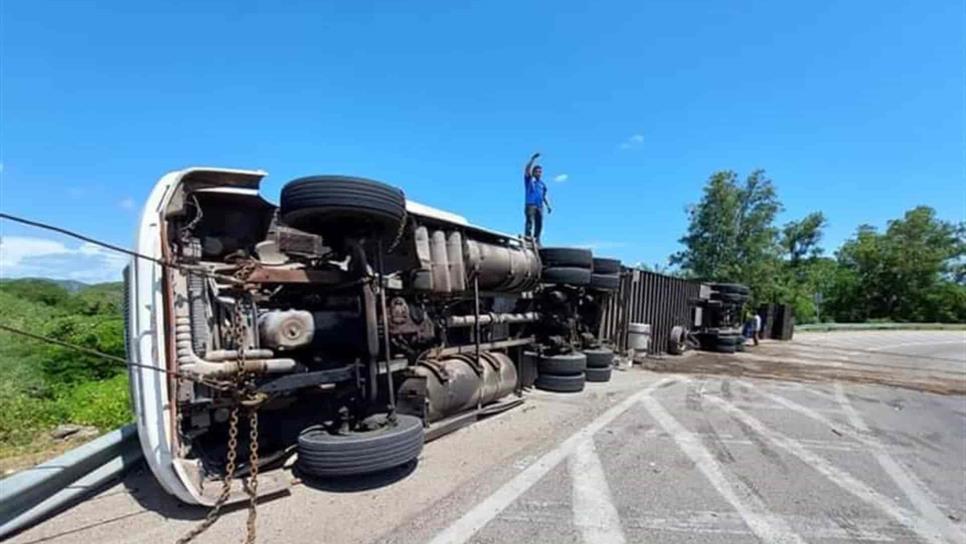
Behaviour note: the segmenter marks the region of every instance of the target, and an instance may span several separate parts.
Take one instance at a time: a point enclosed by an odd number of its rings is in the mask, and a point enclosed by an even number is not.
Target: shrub
[[[57,402],[61,405],[61,409],[69,422],[78,424],[96,426],[101,432],[117,428],[131,421],[132,419],[127,375],[122,374],[106,380],[87,382],[62,390],[58,396]]]

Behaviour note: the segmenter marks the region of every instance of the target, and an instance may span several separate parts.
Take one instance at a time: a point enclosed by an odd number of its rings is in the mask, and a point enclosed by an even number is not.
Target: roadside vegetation
[[[966,323],[966,224],[940,220],[933,209],[922,205],[908,210],[902,217],[891,220],[883,231],[864,224],[831,256],[820,246],[827,221],[820,211],[780,226],[774,222],[782,207],[775,186],[760,169],[741,180],[734,171],[722,171],[711,174],[700,201],[689,208],[689,229],[681,241],[685,248],[669,260],[685,276],[714,281],[738,281],[752,287],[753,303],[792,303],[797,323],[832,322],[903,322]]]
[[[0,331],[0,436],[0,467],[8,468],[24,465],[17,459],[28,459],[40,450],[57,450],[57,442],[49,434],[60,425],[70,424],[101,432],[116,428],[131,420],[126,371],[118,363]],[[0,314],[3,324],[119,356],[124,356],[123,321],[121,310],[122,287],[119,282],[89,286],[38,279],[19,279],[0,282]]]

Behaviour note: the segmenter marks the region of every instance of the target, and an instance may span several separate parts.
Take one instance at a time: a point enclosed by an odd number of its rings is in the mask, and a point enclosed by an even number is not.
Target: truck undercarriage
[[[591,380],[590,366],[608,375],[613,354],[596,338],[603,299],[619,284],[620,262],[593,258],[587,249],[537,248],[530,241],[471,225],[462,217],[407,201],[401,190],[372,180],[339,176],[317,176],[296,180],[283,187],[277,208],[257,193],[262,172],[196,168],[171,173],[160,180],[144,210],[136,249],[166,265],[136,258],[127,272],[128,347],[132,360],[163,372],[132,366],[132,388],[142,445],[152,470],[166,489],[188,503],[214,504],[226,475],[242,478],[253,470],[247,453],[255,446],[264,494],[288,485],[288,480],[271,470],[297,455],[296,469],[308,477],[337,477],[378,471],[412,461],[419,455],[424,441],[484,414],[516,405],[525,386],[521,370],[536,359],[547,374],[546,383],[568,390]]]

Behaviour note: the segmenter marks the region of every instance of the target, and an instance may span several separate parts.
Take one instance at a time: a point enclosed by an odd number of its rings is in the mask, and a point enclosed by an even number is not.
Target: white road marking
[[[927,488],[918,478],[889,455],[883,445],[872,437],[870,429],[845,395],[843,387],[840,383],[835,383],[835,390],[837,399],[852,426],[864,434],[858,438],[872,449],[874,455],[882,468],[903,492],[921,515],[943,533],[948,540],[959,542],[966,541],[966,534],[959,531],[929,497],[930,493]]]
[[[593,439],[589,438],[578,445],[573,453],[567,458],[569,471],[572,483],[573,495],[572,507],[574,523],[581,533],[583,540],[586,544],[624,544],[625,540],[618,512],[613,503],[604,470],[596,451]]]
[[[748,382],[742,382],[761,395],[785,407],[826,425],[866,446],[886,473],[904,493],[922,517],[930,523],[948,539],[952,541],[962,541],[966,536],[957,529],[929,497],[931,494],[926,486],[908,470],[891,457],[884,446],[872,436],[872,432],[845,395],[843,386],[839,383],[834,383],[836,400],[854,429],[850,429],[829,419],[812,409],[780,396],[766,391]],[[802,441],[802,445],[809,446]]]
[[[809,439],[800,439],[801,444],[813,450],[825,450],[843,452],[851,452],[864,451],[862,444],[844,443],[840,441],[834,442],[829,440]],[[716,438],[726,445],[748,447],[757,447],[755,443],[750,440],[742,438],[737,438],[733,435],[728,433],[712,433],[698,431],[693,433],[703,440]],[[672,440],[669,434],[660,429],[653,428],[643,431],[640,435],[642,439]],[[534,459],[530,459],[519,468],[523,468]],[[743,408],[750,409],[747,405],[742,405]]]
[[[596,419],[567,439],[557,447],[547,453],[473,508],[458,520],[435,536],[428,544],[453,544],[466,542],[481,529],[574,451],[580,443],[590,438],[601,429],[612,422],[655,389],[675,379],[664,378],[629,397],[606,411]]]
[[[724,474],[720,464],[697,436],[682,425],[655,399],[648,395],[640,401],[655,421],[669,433],[678,446],[710,482],[720,495],[732,505],[754,534],[762,541],[772,543],[804,543],[803,539],[794,532],[782,518],[770,512],[762,500],[744,487],[736,488]],[[742,491],[739,496],[738,488]]]
[[[702,535],[739,536],[754,536],[739,514],[733,511],[676,509],[672,511],[637,509],[632,506],[622,508],[622,526],[631,534],[631,539],[639,538],[640,534],[654,535],[653,541],[661,541],[664,536],[654,532],[679,533],[689,535],[690,541],[701,541]],[[902,542],[908,535],[905,529],[884,517],[869,518],[856,516],[846,508],[845,512],[813,516],[785,514],[784,519],[803,537],[810,541],[829,539],[852,542]],[[502,522],[517,523],[531,530],[537,525],[556,527],[569,522],[572,514],[566,501],[533,501],[521,500],[515,504],[513,510],[502,513],[498,519]]]
[[[938,345],[961,344],[966,345],[966,333],[964,333],[964,338],[953,341],[918,341],[890,344],[866,348],[866,351],[871,352],[884,351],[890,349],[905,347],[928,345]],[[909,356],[915,357],[918,354],[909,354]]]
[[[767,427],[754,417],[725,400],[710,395],[707,399],[747,425],[763,437],[809,465],[844,490],[884,512],[928,542],[941,543],[947,542],[943,537],[940,531],[925,520],[899,505],[893,500],[881,494],[865,483],[859,480],[846,471],[838,468],[824,458],[810,451],[799,442]]]

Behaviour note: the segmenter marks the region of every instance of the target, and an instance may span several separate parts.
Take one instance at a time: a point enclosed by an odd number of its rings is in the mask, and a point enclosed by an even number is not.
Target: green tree
[[[801,220],[787,223],[783,226],[781,241],[782,250],[787,254],[790,264],[794,267],[807,257],[816,258],[822,254],[822,249],[819,245],[823,235],[823,230],[826,225],[826,220],[822,212],[813,212]]]
[[[757,170],[749,174],[742,183],[734,171],[715,172],[709,179],[700,202],[688,209],[689,227],[685,236],[679,241],[686,247],[670,258],[671,265],[678,265],[689,276],[711,281],[740,281],[750,285],[757,300],[771,300],[777,293],[776,276],[781,266],[777,239],[778,231],[774,225],[775,216],[781,209],[772,181],[766,177],[763,170]]]
[[[51,320],[43,327],[45,336],[119,357],[124,357],[123,320],[120,316],[99,316],[65,315]],[[48,382],[54,384],[61,383],[68,384],[110,378],[124,371],[123,365],[113,361],[55,345],[45,345],[44,350],[45,355],[42,365],[42,370]]]
[[[837,289],[835,307],[848,319],[889,319],[903,321],[966,321],[965,287],[958,276],[966,250],[963,225],[939,220],[932,208],[920,206],[906,212],[902,218],[890,221],[884,234],[868,224],[860,226],[855,236],[843,244],[837,255],[839,264],[844,270]]]

